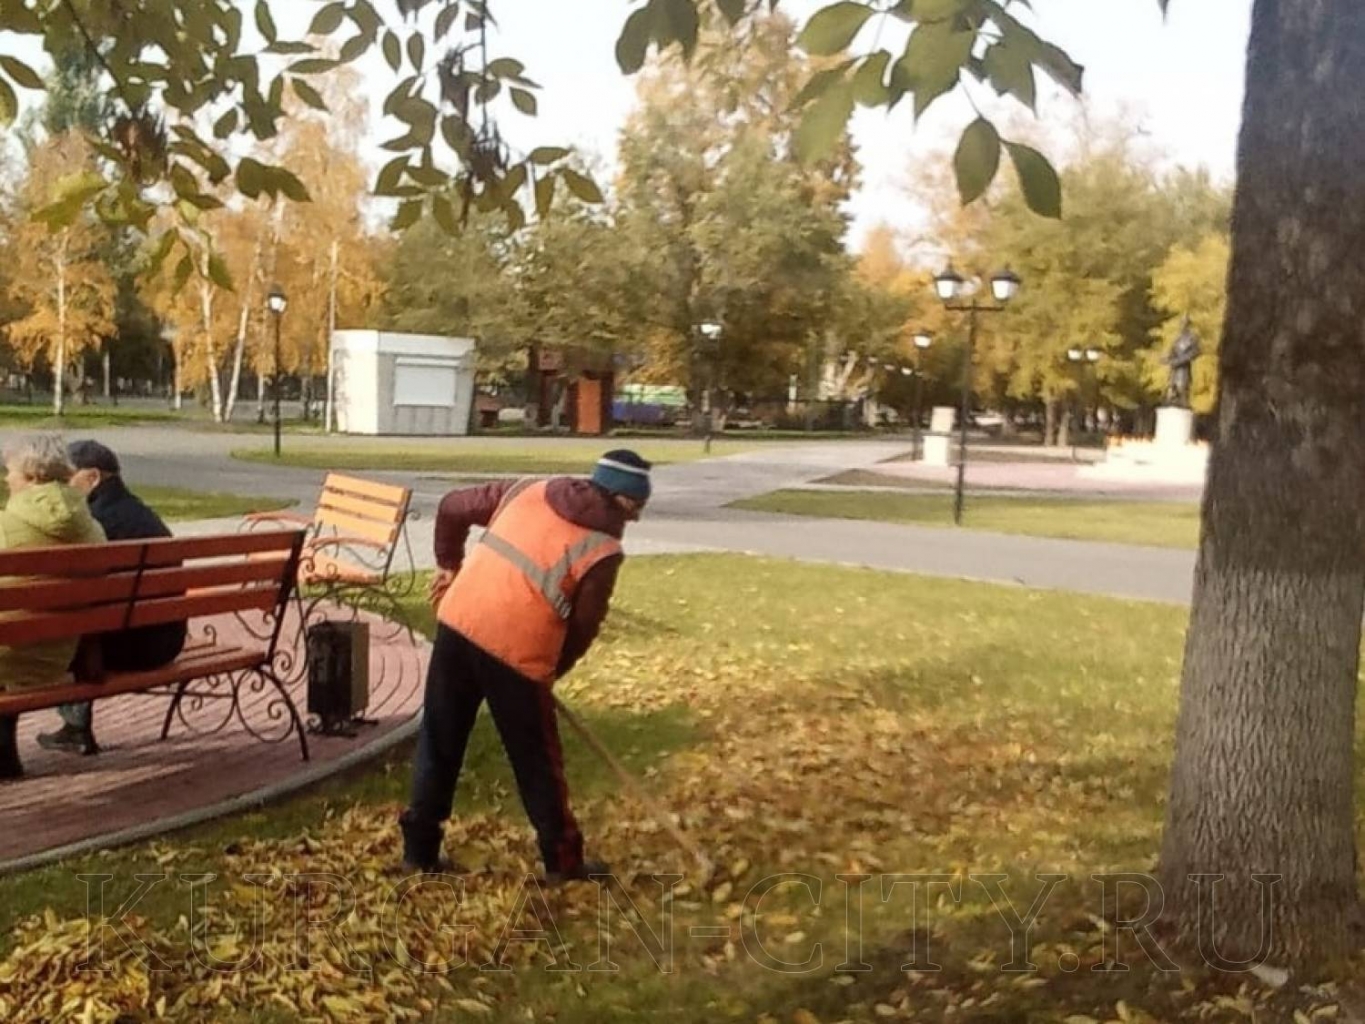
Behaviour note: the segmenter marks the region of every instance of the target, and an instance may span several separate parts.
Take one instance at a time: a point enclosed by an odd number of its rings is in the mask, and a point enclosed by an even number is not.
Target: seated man
[[[70,485],[86,496],[90,513],[100,525],[109,541],[152,539],[173,536],[160,517],[129,490],[122,479],[120,463],[111,449],[90,439],[71,444],[68,455],[75,469]],[[132,672],[153,670],[172,662],[182,651],[186,637],[185,623],[171,623],[98,636],[100,664],[105,672]],[[89,755],[99,752],[93,733],[93,709],[89,703],[62,706],[60,713],[64,723],[59,731],[40,735],[38,741],[45,748]]]
[[[83,496],[68,484],[74,473],[65,448],[56,436],[43,435],[14,442],[4,452],[9,499],[0,516],[0,550],[102,543],[105,539],[102,529],[92,517]],[[59,640],[18,648],[0,647],[0,690],[57,684],[64,680],[77,645],[71,641]],[[22,777],[23,771],[16,745],[17,717],[0,717],[0,779]]]

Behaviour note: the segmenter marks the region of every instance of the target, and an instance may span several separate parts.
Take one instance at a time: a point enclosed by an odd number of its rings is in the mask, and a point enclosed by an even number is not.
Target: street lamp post
[[[274,423],[274,455],[276,459],[281,458],[281,406],[280,385],[281,361],[281,321],[288,302],[287,297],[278,284],[271,288],[266,302],[274,320],[274,345],[272,382]]]
[[[861,401],[861,410],[862,426],[875,428],[877,419],[876,415],[877,405],[876,393],[877,389],[877,375],[879,371],[880,361],[875,355],[867,357],[868,370],[867,385]],[[869,417],[873,421],[869,425]]]
[[[915,354],[914,379],[913,440],[913,460],[918,461],[922,456],[922,396],[923,384],[922,353],[928,350],[933,341],[929,334],[921,332],[914,335]]]
[[[697,325],[697,330],[705,343],[707,351],[707,382],[702,396],[704,425],[704,450],[708,455],[711,451],[714,421],[713,404],[713,392],[715,376],[716,349],[723,335],[723,326],[716,322],[705,322]]]
[[[962,375],[959,417],[959,454],[954,506],[954,523],[960,525],[963,513],[967,454],[967,420],[970,409],[971,375],[976,339],[978,313],[1001,312],[1017,292],[1021,283],[1019,277],[1007,268],[992,275],[990,282],[994,303],[988,304],[979,302],[975,296],[975,288],[969,288],[966,281],[954,271],[951,264],[935,278],[935,291],[948,310],[968,312],[969,318],[969,334]],[[969,301],[958,301],[964,296],[969,296]]]
[[[1078,347],[1070,348],[1067,353],[1067,361],[1078,367],[1078,406],[1083,418],[1084,404],[1085,366],[1089,365],[1093,369],[1102,357],[1103,353],[1100,349],[1091,346],[1083,349]],[[1075,430],[1071,435],[1071,457],[1073,462],[1077,461],[1077,448]]]

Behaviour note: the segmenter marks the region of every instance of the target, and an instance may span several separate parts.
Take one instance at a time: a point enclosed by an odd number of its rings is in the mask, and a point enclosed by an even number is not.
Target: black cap
[[[76,470],[94,469],[108,475],[119,475],[121,471],[120,464],[114,452],[104,445],[91,439],[70,443],[68,454],[72,464]]]

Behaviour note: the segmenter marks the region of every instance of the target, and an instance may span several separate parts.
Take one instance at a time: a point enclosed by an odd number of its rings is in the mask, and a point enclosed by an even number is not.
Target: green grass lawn
[[[294,503],[288,500],[217,493],[206,493],[178,488],[149,486],[137,488],[138,495],[166,521],[181,521],[202,519],[236,517],[252,511],[272,511],[289,507]],[[0,478],[0,506],[8,500],[8,489]]]
[[[232,456],[241,460],[316,469],[361,471],[368,470],[447,473],[572,474],[588,473],[598,456],[614,447],[630,447],[656,465],[694,461],[706,458],[701,440],[616,440],[611,438],[589,439],[470,439],[447,439],[439,443],[423,440],[368,443],[347,439],[327,444],[295,444],[285,446],[279,461],[268,448],[234,450]],[[755,444],[725,439],[713,442],[712,457],[736,454],[754,448]]]
[[[1196,503],[978,496],[967,495],[963,526],[974,529],[1057,538],[1181,548],[1196,548],[1199,534],[1200,508]],[[900,494],[866,491],[783,490],[734,503],[735,508],[795,515],[938,526],[952,526],[953,494]]]
[[[612,897],[637,904],[639,918],[610,910],[613,903],[588,884],[537,893],[534,847],[498,744],[486,719],[477,728],[446,848],[473,873],[395,894],[396,814],[407,792],[405,755],[285,803],[154,842],[0,880],[0,1018],[15,1024],[53,1018],[52,1007],[96,1005],[90,1019],[246,1022],[345,1021],[734,1021],[809,1024],[813,1021],[1109,1022],[1290,1020],[1334,1003],[1331,990],[1247,986],[1247,975],[1156,972],[1129,940],[1121,949],[1127,973],[1092,971],[1114,949],[1095,872],[1151,870],[1158,850],[1186,614],[1175,608],[724,555],[641,558],[627,563],[612,618],[588,661],[555,692],[574,705],[720,866],[709,879],[692,872],[651,818],[565,729],[571,791],[592,852],[613,861],[621,880]],[[105,875],[110,908],[136,891],[138,873],[169,876],[138,905],[127,927],[170,967],[153,973],[125,954],[102,973],[76,970],[87,951],[85,874]],[[1011,934],[974,872],[1005,875],[1002,894],[1023,915],[1041,889],[1038,873],[1064,873],[1030,930],[1032,973],[1006,973]],[[915,932],[908,889],[884,897],[879,875],[933,871],[958,880],[960,901],[940,891]],[[664,913],[654,872],[687,873]],[[850,910],[859,875],[868,875],[860,924],[850,932]],[[212,970],[208,960],[239,961],[255,948],[262,956],[241,970]],[[912,947],[942,970],[904,972]],[[188,875],[212,874],[193,913]],[[295,907],[330,925],[294,930]],[[342,948],[368,975],[338,969]],[[505,943],[516,927],[544,941]],[[646,946],[669,922],[670,947]],[[497,959],[512,970],[475,970]]]
[[[36,430],[89,428],[131,425],[142,422],[178,422],[183,416],[168,410],[154,410],[139,406],[97,405],[93,406],[67,405],[61,418],[54,416],[49,403],[38,405],[0,405],[0,428],[23,427]]]
[[[141,487],[138,491],[140,497],[164,519],[170,521],[236,517],[255,511],[273,511],[290,507],[295,503],[289,500],[218,493],[204,493],[177,488]]]

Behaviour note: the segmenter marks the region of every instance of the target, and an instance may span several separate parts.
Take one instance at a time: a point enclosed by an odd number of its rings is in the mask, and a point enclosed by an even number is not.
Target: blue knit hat
[[[642,502],[647,502],[651,493],[651,483],[649,473],[652,465],[636,453],[629,450],[613,450],[604,454],[598,462],[592,475],[592,481],[608,492],[629,497]]]

